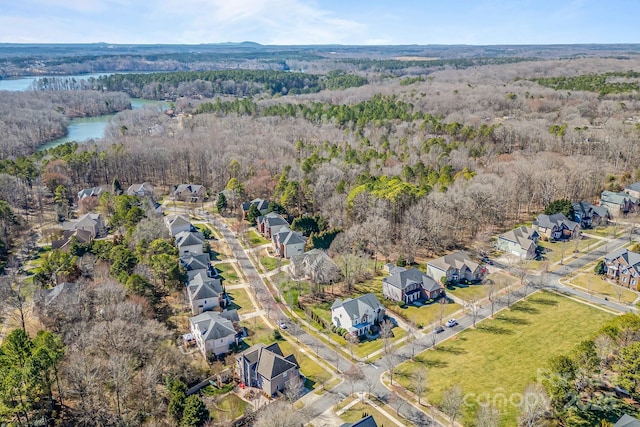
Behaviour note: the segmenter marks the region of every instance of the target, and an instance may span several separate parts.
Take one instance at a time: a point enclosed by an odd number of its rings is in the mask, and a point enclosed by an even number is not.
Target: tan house
[[[532,228],[524,226],[521,226],[498,236],[496,247],[500,250],[510,254],[516,255],[523,259],[533,259],[536,257],[537,253],[539,234]]]
[[[62,225],[63,230],[73,232],[80,230],[86,231],[94,238],[102,236],[106,232],[102,215],[98,213],[92,213],[90,212],[74,220],[65,221]]]
[[[532,225],[533,230],[537,231],[540,237],[549,240],[555,240],[570,239],[580,230],[580,225],[576,222],[567,219],[565,215],[561,213],[558,213],[550,215],[543,214],[539,215]]]
[[[131,196],[144,197],[153,197],[154,193],[154,188],[152,184],[148,182],[145,182],[140,184],[133,184],[127,189],[126,194]]]
[[[480,281],[487,270],[475,262],[463,251],[459,251],[444,256],[428,262],[427,265],[427,275],[431,276],[436,282],[442,283],[443,279],[447,282],[456,282],[464,280],[475,282]]]
[[[256,387],[262,389],[267,395],[272,396],[279,392],[283,392],[289,382],[294,378],[300,378],[299,365],[294,355],[284,356],[282,351],[277,343],[266,346],[262,344],[257,344],[244,351],[236,357],[236,370],[241,382],[245,385],[251,387]]]
[[[640,209],[640,199],[632,195],[631,193],[635,194],[635,190],[627,190],[630,192],[620,192],[602,191],[599,205],[607,208],[611,216],[618,217],[637,210]]]
[[[640,290],[640,254],[632,252],[625,248],[622,248],[610,253],[605,256],[604,261],[606,268],[606,273],[609,278],[616,281],[623,286],[637,291]]]
[[[204,186],[196,184],[179,184],[172,193],[172,197],[177,200],[180,200],[194,203],[203,201],[206,194],[206,189]]]

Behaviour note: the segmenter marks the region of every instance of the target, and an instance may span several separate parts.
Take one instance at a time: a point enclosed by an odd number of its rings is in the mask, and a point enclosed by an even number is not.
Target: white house
[[[385,307],[378,300],[373,293],[369,293],[354,299],[348,298],[344,300],[337,299],[333,304],[331,308],[331,316],[332,324],[345,329],[355,336],[360,336],[368,334],[371,330],[371,326],[378,324],[382,321],[386,311]]]
[[[283,227],[279,232],[272,235],[272,242],[276,255],[285,258],[290,258],[291,256],[303,254],[306,243],[305,239],[301,233],[290,230],[288,227]]]
[[[194,232],[184,231],[175,235],[176,245],[179,251],[179,255],[182,257],[188,254],[203,254],[203,245],[205,241],[203,234],[199,232]]]
[[[214,277],[217,275],[217,271],[211,266],[210,260],[210,256],[208,253],[198,254],[190,253],[180,257],[179,260],[181,265],[187,270],[188,280],[192,280],[197,274],[202,273],[208,277]]]
[[[172,236],[176,236],[178,233],[186,231],[191,231],[192,225],[188,217],[182,215],[174,214],[170,214],[164,218],[166,226],[167,226]]]
[[[211,311],[207,311],[190,318],[190,325],[191,333],[196,342],[197,346],[205,357],[211,353],[218,355],[226,353],[230,351],[230,346],[236,342],[237,333],[234,326],[234,322],[239,322],[239,317],[236,309],[219,313]]]
[[[226,307],[226,301],[221,281],[219,278],[215,278],[207,277],[206,274],[200,273],[190,280],[187,287],[187,291],[191,308],[194,315],[220,307]]]
[[[140,184],[132,184],[127,190],[126,194],[131,196],[146,197],[153,197],[154,193],[154,188],[152,184],[148,182],[145,182]]]
[[[503,251],[520,257],[524,259],[534,259],[537,254],[539,235],[534,229],[523,225],[500,235],[497,240],[496,247]]]

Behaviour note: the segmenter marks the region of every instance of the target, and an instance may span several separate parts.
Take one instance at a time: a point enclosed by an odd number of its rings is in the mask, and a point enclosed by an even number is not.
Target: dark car
[[[440,333],[445,331],[444,327],[439,325],[434,328],[434,332],[436,333]]]

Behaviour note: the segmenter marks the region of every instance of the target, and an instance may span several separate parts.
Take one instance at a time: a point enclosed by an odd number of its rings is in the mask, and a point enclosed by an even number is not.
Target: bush
[[[276,328],[273,332],[273,339],[277,341],[282,339],[282,336],[279,330],[277,329]]]
[[[404,301],[398,301],[397,304],[399,308],[405,308],[406,305]]]
[[[602,275],[604,275],[606,272],[606,268],[604,262],[605,261],[600,260],[597,264],[594,269],[595,274]]]

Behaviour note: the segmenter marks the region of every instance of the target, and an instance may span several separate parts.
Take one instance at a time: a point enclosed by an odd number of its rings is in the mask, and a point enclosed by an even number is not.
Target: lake
[[[115,115],[113,114],[84,118],[79,118],[71,119],[68,128],[68,132],[67,136],[51,141],[42,145],[38,150],[48,149],[64,143],[73,141],[78,142],[84,142],[93,139],[99,139],[104,137],[105,130],[107,125]],[[6,79],[0,80],[0,91],[4,90],[9,91],[27,91],[35,79],[51,76],[36,76],[13,79]],[[132,109],[142,108],[146,106],[158,106],[164,109],[168,108],[168,104],[164,101],[160,101],[130,98]],[[53,76],[56,77],[64,78],[87,79],[91,77],[97,78],[101,76],[113,74],[114,73],[95,73],[91,74],[66,76]]]

